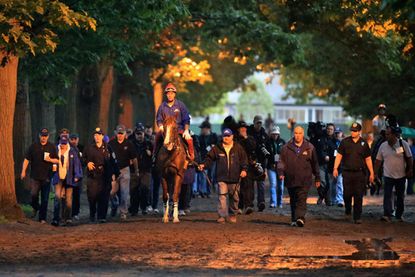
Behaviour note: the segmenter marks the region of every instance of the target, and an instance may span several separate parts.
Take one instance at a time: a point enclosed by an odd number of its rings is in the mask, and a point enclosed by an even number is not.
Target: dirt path
[[[29,220],[0,226],[0,276],[30,276],[39,275],[50,276],[63,275],[90,276],[96,274],[109,276],[142,275],[240,275],[275,274],[316,276],[322,274],[328,274],[332,276],[369,276],[376,275],[405,276],[414,276],[415,268],[415,195],[406,199],[406,216],[408,223],[383,223],[378,220],[381,214],[381,197],[365,197],[363,225],[356,225],[343,219],[343,209],[336,207],[315,206],[315,197],[309,197],[310,206],[305,228],[289,227],[289,210],[287,205],[278,212],[271,210],[246,216],[239,216],[237,224],[217,224],[215,211],[216,199],[195,199],[192,213],[182,218],[182,222],[178,224],[162,224],[160,216],[150,215],[131,218],[126,222],[119,222],[118,218],[106,224],[86,224],[86,212],[77,226],[55,228]],[[377,259],[370,255],[370,251],[377,248]],[[382,260],[391,257],[391,252],[399,256],[391,260]],[[358,251],[359,245],[365,249],[369,252]],[[345,241],[354,240],[352,244]],[[385,251],[379,251],[383,247]]]

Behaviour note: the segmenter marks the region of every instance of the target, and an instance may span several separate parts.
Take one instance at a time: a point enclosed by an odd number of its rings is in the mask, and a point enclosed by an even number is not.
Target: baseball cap
[[[254,118],[253,122],[255,123],[258,122],[263,122],[263,120],[262,116],[258,115],[257,114]]]
[[[143,124],[141,123],[137,123],[135,127],[135,133],[142,132],[146,131],[145,130],[145,128]]]
[[[68,144],[68,138],[65,136],[61,136],[60,141],[59,139],[59,144],[63,144],[64,145]]]
[[[42,136],[48,136],[49,134],[49,132],[47,128],[42,128],[41,130],[40,128],[39,135]]]
[[[227,128],[225,128],[224,130],[223,128],[222,135],[225,137],[234,135],[233,134],[233,133],[231,129]]]
[[[351,125],[350,130],[351,131],[361,131],[362,127],[359,123],[355,122]]]
[[[123,125],[118,125],[116,128],[116,132],[117,134],[121,133],[125,134],[126,132],[126,127]]]
[[[270,134],[280,134],[280,128],[278,126],[274,126],[270,131]]]
[[[200,128],[207,128],[211,129],[211,124],[207,121],[203,121],[199,127]]]
[[[241,120],[238,122],[238,128],[248,128],[248,125],[245,121]]]
[[[341,128],[340,127],[336,127],[334,132],[337,133],[343,132]]]
[[[100,130],[102,129],[98,127],[96,128],[95,129],[93,134],[99,134],[103,135],[104,134],[102,130]]]
[[[79,135],[75,133],[74,133],[70,135],[69,138],[70,139],[75,139],[79,138]]]

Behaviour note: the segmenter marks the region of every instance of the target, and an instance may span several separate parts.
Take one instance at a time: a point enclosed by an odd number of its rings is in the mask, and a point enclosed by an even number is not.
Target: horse
[[[169,203],[170,197],[169,192],[169,188],[173,188],[173,222],[176,223],[180,222],[178,215],[178,204],[181,187],[185,172],[188,162],[184,142],[180,136],[177,125],[175,116],[168,116],[163,123],[164,128],[163,132],[164,138],[162,146],[158,152],[156,162],[156,168],[161,177],[161,180],[163,192],[164,216],[161,222],[168,223],[169,221]]]

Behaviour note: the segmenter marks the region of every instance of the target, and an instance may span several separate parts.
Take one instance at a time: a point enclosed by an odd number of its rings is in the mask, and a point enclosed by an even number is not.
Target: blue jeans
[[[32,202],[31,200],[31,205],[34,210],[39,211],[39,221],[47,219],[47,215],[49,196],[51,185],[49,180],[38,180],[30,179],[31,194]],[[41,195],[41,203],[39,206],[39,191]]]
[[[333,202],[331,203],[336,205],[338,204],[342,204],[343,202],[343,178],[342,174],[339,174],[338,177],[333,179],[333,183],[332,187],[335,189],[331,190],[331,198]]]
[[[268,176],[270,184],[270,205],[279,207],[282,206],[283,200],[284,185],[283,181],[278,178],[278,174],[275,170],[269,169],[268,170]]]
[[[393,204],[393,187],[395,187],[396,196],[397,196],[396,218],[401,218],[403,214],[404,210],[404,206],[405,186],[406,178],[394,179],[395,178],[384,177],[384,215],[390,217],[392,216]]]
[[[204,195],[208,193],[207,185],[207,181],[204,173],[202,172],[197,172],[197,179],[198,191],[200,194],[204,194]],[[208,174],[208,172],[209,171],[205,170],[205,173]]]

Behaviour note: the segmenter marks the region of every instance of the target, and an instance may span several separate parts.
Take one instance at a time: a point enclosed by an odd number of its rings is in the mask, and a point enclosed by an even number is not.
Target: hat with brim
[[[42,136],[49,136],[49,132],[47,128],[43,128],[39,131],[39,135]]]
[[[233,135],[233,133],[231,129],[227,128],[225,128],[222,132],[222,136],[224,137],[228,137]]]
[[[118,125],[116,128],[117,135],[118,134],[126,134],[127,131],[125,126],[123,125]]]
[[[359,123],[355,122],[351,125],[350,130],[351,131],[361,131],[362,127]]]
[[[104,134],[102,130],[100,130],[102,129],[98,127],[96,128],[95,129],[93,134],[98,134],[103,135]]]

